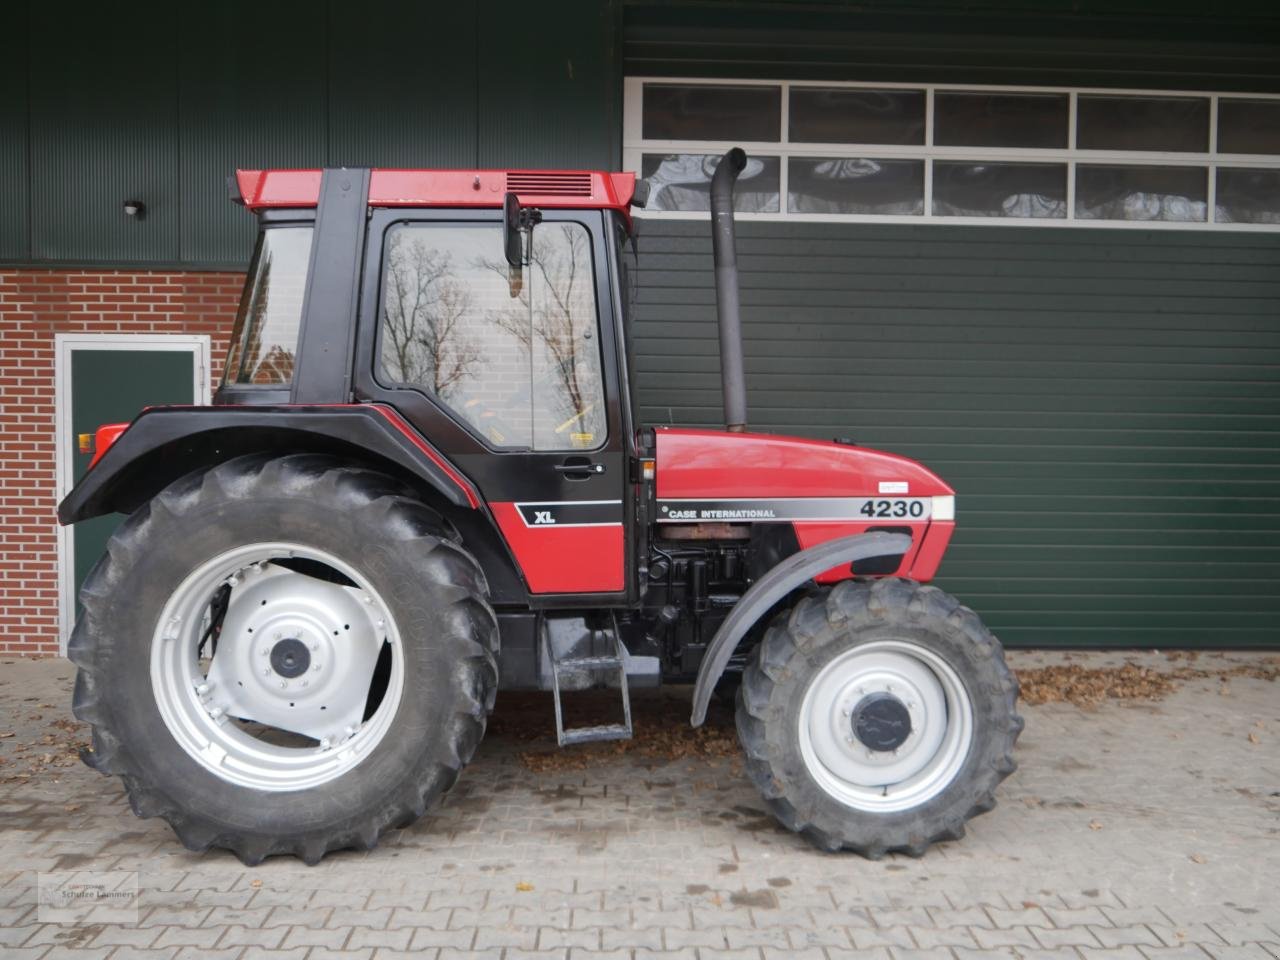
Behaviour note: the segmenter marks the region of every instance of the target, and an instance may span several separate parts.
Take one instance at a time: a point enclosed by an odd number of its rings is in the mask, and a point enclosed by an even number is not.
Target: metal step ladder
[[[621,642],[615,617],[610,630],[594,631],[592,636],[603,633],[608,635],[614,652],[610,655],[557,658],[555,646],[551,641],[547,620],[542,618],[542,636],[551,665],[557,738],[560,747],[587,742],[630,739],[633,733],[626,666],[626,652]],[[606,674],[616,670],[625,720],[621,723],[569,728],[564,727],[561,697],[561,678],[567,674]]]

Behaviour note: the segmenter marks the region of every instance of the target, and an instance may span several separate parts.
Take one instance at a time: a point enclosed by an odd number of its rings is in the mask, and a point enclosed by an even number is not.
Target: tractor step
[[[576,671],[593,670],[620,669],[624,667],[624,661],[616,656],[595,656],[587,657],[566,658],[562,660],[554,661],[555,665],[563,673]]]
[[[559,731],[559,745],[566,746],[584,742],[588,742],[631,739],[632,729],[629,724],[606,724],[597,726],[588,726]]]
[[[591,630],[589,649],[600,649],[596,640],[601,639],[613,648],[613,654],[604,655],[559,657],[546,618],[543,618],[541,633],[546,653],[550,661],[558,746],[565,746],[587,742],[629,739],[633,733],[627,673],[627,655],[620,638],[615,619],[611,619],[611,629]],[[623,709],[623,722],[570,728],[564,727],[561,687],[562,677],[574,674],[610,674],[615,672]]]

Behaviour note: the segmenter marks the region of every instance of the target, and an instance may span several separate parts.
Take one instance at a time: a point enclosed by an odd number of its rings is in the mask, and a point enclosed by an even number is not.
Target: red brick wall
[[[243,279],[243,274],[154,271],[21,269],[0,271],[0,425],[4,431],[0,457],[0,653],[29,655],[58,652],[57,554],[55,508],[55,334],[64,333],[208,334],[212,342],[212,382],[216,385]]]

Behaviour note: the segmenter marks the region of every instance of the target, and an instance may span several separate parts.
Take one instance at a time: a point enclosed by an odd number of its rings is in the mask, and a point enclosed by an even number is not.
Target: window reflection
[[[438,398],[495,446],[554,450],[595,448],[605,440],[606,426],[598,340],[593,268],[589,233],[580,223],[543,223],[535,228],[521,288],[513,298],[508,265],[502,254],[502,231],[497,225],[469,226],[438,224],[401,226],[389,234],[384,284],[381,359],[384,376],[395,383],[415,386]]]
[[[1207,214],[1207,170],[1198,167],[1102,165],[1078,165],[1077,170],[1075,216],[1082,219],[1178,221],[1183,222],[1205,221]]]
[[[1018,218],[1066,218],[1066,166],[1061,164],[1002,163],[934,161],[933,214],[945,216],[984,216]]]
[[[792,142],[827,143],[899,144],[922,145],[925,141],[925,92],[921,90],[873,90],[869,89],[796,87],[791,89],[789,117],[790,138]]]
[[[1216,189],[1215,218],[1218,222],[1280,224],[1280,170],[1261,168],[1218,168]]]
[[[774,141],[780,138],[781,87],[760,85],[646,84],[644,90],[643,135],[646,139],[669,140],[699,140]]]
[[[705,211],[710,209],[710,183],[720,159],[719,155],[687,154],[645,154],[642,159],[642,177],[650,182],[650,194],[646,209],[667,210]],[[779,212],[779,158],[766,156],[749,156],[747,163],[734,188],[734,207],[736,212]]]
[[[920,160],[888,160],[861,158],[794,158],[789,162],[788,212],[844,214],[918,215],[923,213],[924,162]]]
[[[938,91],[935,95],[934,142],[940,145],[1033,148],[1059,148],[1067,146],[1069,100],[1067,94]]]
[[[1235,99],[1221,98],[1218,107],[1218,127],[1217,150],[1224,153],[1280,155],[1280,99]]]
[[[1202,152],[1208,149],[1209,117],[1209,99],[1202,98],[1148,97],[1082,95],[1078,97],[1077,144],[1081,149],[1132,151]]]
[[[289,385],[292,381],[311,249],[312,227],[276,227],[263,232],[252,272],[250,294],[244,298],[233,331],[225,376],[226,382],[256,385]]]

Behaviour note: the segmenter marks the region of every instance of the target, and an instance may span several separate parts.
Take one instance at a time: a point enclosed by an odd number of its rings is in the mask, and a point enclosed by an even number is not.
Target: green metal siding
[[[0,192],[0,262],[243,266],[251,249],[253,220],[226,200],[226,177],[237,167],[351,165],[454,167],[519,165],[617,168],[621,86],[616,53],[617,4],[609,0],[577,0],[538,7],[510,0],[483,0],[475,4],[436,5],[404,0],[374,0],[358,9],[330,3],[199,2],[177,7],[152,0],[133,5],[125,19],[109,4],[68,10],[30,0],[9,13],[6,53],[0,60],[0,162],[7,188]],[[121,210],[124,199],[142,199],[148,207],[145,221],[130,220]]]
[[[326,78],[323,60],[316,52],[325,49],[325,19],[314,15],[314,5],[299,1],[264,3],[236,0],[208,8],[194,5],[179,8],[180,35],[186,38],[178,67],[181,200],[181,262],[237,262],[248,255],[255,229],[254,219],[228,201],[226,178],[237,168],[314,166],[324,154],[326,142]]]
[[[408,0],[347,8],[342,19],[334,18],[329,49],[329,163],[336,165],[468,167],[476,164],[477,98],[476,56],[478,7],[466,4],[431,4]]]
[[[744,223],[738,225],[750,421],[754,429],[822,437],[853,436],[860,443],[915,457],[933,468],[958,491],[958,530],[939,582],[976,608],[1011,645],[1236,646],[1275,644],[1280,613],[1280,237],[1270,235],[983,227]],[[636,340],[640,403],[647,423],[716,424],[721,418],[712,271],[707,223],[647,220],[641,222]]]
[[[621,128],[620,85],[613,49],[614,6],[594,0],[559,0],[555,3],[531,4],[524,0],[492,0],[485,23],[499,24],[495,29],[483,29],[479,52],[479,108],[478,159],[481,167],[616,168],[619,160],[614,148],[616,133]]]
[[[865,0],[856,4],[832,2],[720,4],[676,1],[663,3],[630,3],[625,7],[623,63],[625,75],[754,77],[924,83],[979,83],[1222,90],[1264,92],[1280,90],[1280,13],[1272,2],[1237,2],[1207,6],[1202,3],[1126,4],[1095,0],[1007,0],[974,4]]]
[[[10,56],[0,56],[0,129],[0,174],[5,178],[0,193],[0,259],[25,259],[29,254],[29,199],[27,105],[27,14],[25,8],[19,8],[7,25],[13,34],[22,40],[19,44],[10,44]]]
[[[178,191],[176,54],[172,26],[172,6],[157,1],[132,4],[127,22],[122,22],[117,8],[107,4],[78,7],[72,15],[62,4],[31,5],[30,58],[32,256],[36,259],[74,260],[108,256],[120,262],[171,261],[178,258],[180,196]],[[145,221],[126,217],[121,206],[126,199],[144,199],[147,205]]]

